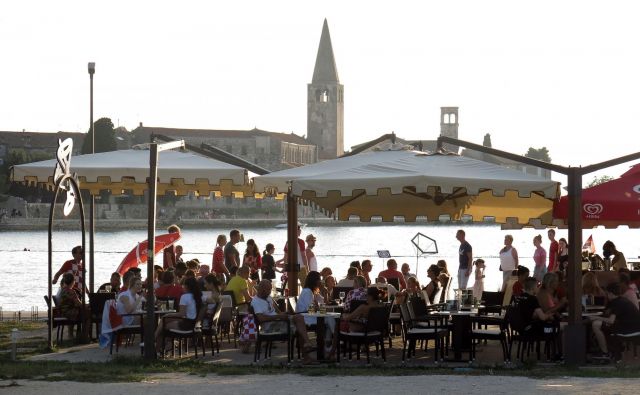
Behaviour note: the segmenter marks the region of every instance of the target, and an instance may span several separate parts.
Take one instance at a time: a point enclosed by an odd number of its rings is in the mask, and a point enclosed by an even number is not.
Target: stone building
[[[72,138],[74,143],[73,148],[73,155],[79,155],[81,150],[83,141],[86,134],[84,133],[61,132],[53,133],[4,131],[0,131],[0,165],[4,164],[8,157],[12,149],[22,149],[32,156],[32,154],[54,158],[58,147],[58,139]]]
[[[148,143],[152,134],[161,135],[175,139],[184,139],[186,143],[197,146],[204,144],[211,145],[272,171],[280,170],[315,163],[317,159],[316,146],[308,143],[306,139],[293,133],[279,133],[266,131],[255,128],[251,130],[218,130],[147,127],[142,124],[132,131],[134,144]]]
[[[317,56],[312,81],[307,87],[307,140],[318,147],[318,158],[323,159],[331,159],[341,156],[344,152],[344,86],[340,83],[327,22],[325,18]]]

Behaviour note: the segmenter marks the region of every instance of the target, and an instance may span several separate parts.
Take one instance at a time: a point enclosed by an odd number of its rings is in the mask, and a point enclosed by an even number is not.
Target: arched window
[[[327,103],[329,100],[329,94],[328,90],[323,90],[321,93],[320,98],[320,102]]]
[[[450,122],[451,124],[455,124],[456,122],[456,115],[457,114],[454,113],[450,114]]]

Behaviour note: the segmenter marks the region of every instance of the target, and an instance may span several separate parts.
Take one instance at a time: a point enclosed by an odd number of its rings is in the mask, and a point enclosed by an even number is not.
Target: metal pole
[[[570,168],[568,176],[568,227],[569,261],[566,272],[568,291],[569,324],[564,331],[564,337],[565,359],[568,365],[576,366],[584,364],[586,360],[586,331],[582,319],[582,306],[581,302],[582,296],[581,282],[582,274],[582,257],[581,253],[582,241],[582,215],[581,210],[582,194],[582,172],[580,168]]]
[[[299,270],[298,263],[298,255],[299,253],[297,229],[298,222],[297,213],[297,202],[291,191],[287,195],[287,234],[288,256],[287,268],[288,276],[288,280],[289,296],[298,296],[298,274]]]
[[[156,359],[155,336],[156,323],[154,311],[155,305],[153,277],[154,264],[156,214],[156,199],[157,177],[158,145],[154,142],[150,144],[150,161],[149,190],[148,217],[148,235],[147,268],[147,293],[146,304],[147,308],[144,326],[144,358],[148,360]]]
[[[89,226],[90,230],[89,247],[89,273],[90,277],[89,282],[89,287],[90,293],[94,293],[94,246],[95,224],[95,197],[90,191],[90,211],[89,216],[90,222]],[[95,154],[95,131],[93,117],[93,76],[95,72],[95,63],[91,62],[88,65],[88,69],[90,77],[90,113],[91,147],[91,153]],[[84,277],[82,281],[87,281]],[[83,262],[83,266],[87,263]]]

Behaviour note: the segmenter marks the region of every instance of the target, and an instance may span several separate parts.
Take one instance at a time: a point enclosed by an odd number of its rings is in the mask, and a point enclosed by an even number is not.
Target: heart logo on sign
[[[603,205],[601,204],[594,204],[588,203],[583,205],[583,208],[586,213],[590,215],[597,215],[602,213],[603,209]]]
[[[633,188],[633,191],[636,193],[640,194],[640,183],[639,185],[635,185]]]

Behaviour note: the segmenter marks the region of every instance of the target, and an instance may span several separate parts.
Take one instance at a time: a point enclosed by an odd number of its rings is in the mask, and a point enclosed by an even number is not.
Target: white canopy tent
[[[174,191],[179,195],[185,195],[192,190],[202,196],[208,196],[212,192],[218,196],[233,196],[240,197],[253,195],[249,180],[249,173],[243,168],[191,153],[168,150],[159,153],[158,178],[157,194],[162,195],[167,191]],[[92,194],[97,194],[102,190],[110,190],[115,196],[129,191],[136,195],[142,195],[148,188],[147,180],[149,176],[149,149],[132,149],[75,156],[71,158],[71,172],[77,174],[81,189],[88,190]],[[54,186],[53,175],[56,159],[13,166],[11,181],[42,186],[52,190]]]
[[[455,221],[464,218],[478,222],[490,218],[498,223],[541,224],[550,224],[553,202],[559,195],[559,183],[512,169],[450,153],[429,153],[407,150],[392,150],[368,152],[268,174],[253,178],[255,193],[276,194],[288,193],[290,186],[293,196],[311,203],[345,221],[354,215],[362,221],[370,221],[372,217],[381,217],[383,221],[393,221],[395,217],[404,217],[405,221],[415,221],[417,217],[425,217],[432,222],[444,215]]]

